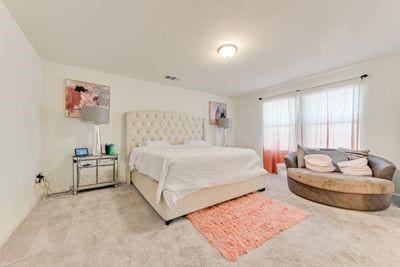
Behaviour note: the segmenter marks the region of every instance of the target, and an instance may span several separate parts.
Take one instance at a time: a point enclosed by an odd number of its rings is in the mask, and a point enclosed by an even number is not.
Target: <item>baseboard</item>
[[[15,224],[11,229],[0,241],[0,247],[2,247],[2,246],[13,233],[20,225],[26,217],[30,214],[33,209],[38,203],[41,198],[41,195],[38,193],[36,197],[24,214],[22,214]]]

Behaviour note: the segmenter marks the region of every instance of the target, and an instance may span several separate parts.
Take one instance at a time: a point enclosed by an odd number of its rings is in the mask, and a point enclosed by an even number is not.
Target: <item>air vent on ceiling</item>
[[[181,79],[179,77],[167,75],[166,77],[165,75],[165,79],[174,81],[178,81]]]

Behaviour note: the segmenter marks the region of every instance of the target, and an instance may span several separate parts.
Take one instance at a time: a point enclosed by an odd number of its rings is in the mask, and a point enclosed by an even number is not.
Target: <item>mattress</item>
[[[190,194],[202,189],[221,185],[225,185],[247,180],[267,173],[261,166],[261,162],[255,151],[250,149],[234,148],[206,145],[170,145],[172,146],[148,147],[140,147],[134,148],[131,152],[129,165],[131,170],[137,170],[158,182],[155,199],[158,204],[162,195],[171,210],[175,207],[178,200]]]

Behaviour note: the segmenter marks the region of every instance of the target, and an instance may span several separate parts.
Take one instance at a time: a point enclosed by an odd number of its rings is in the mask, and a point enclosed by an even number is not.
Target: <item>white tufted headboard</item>
[[[127,123],[127,152],[129,153],[134,147],[139,146],[146,140],[165,140],[172,144],[181,144],[188,140],[204,140],[204,119],[189,114],[163,111],[134,111],[126,113]]]

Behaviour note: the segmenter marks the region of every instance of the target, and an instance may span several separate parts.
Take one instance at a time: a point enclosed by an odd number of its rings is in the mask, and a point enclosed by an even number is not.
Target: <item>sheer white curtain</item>
[[[348,148],[357,149],[359,145],[359,87],[358,83],[344,83],[342,84],[336,84],[332,86],[305,92],[301,94],[301,139],[299,143],[309,147],[332,148],[344,147]]]
[[[264,102],[263,108],[264,128],[264,167],[271,172],[276,172],[276,164],[282,162],[284,157],[288,152],[296,150],[296,145],[301,144],[308,147],[331,148],[343,147],[357,149],[359,145],[359,110],[360,80],[354,80],[350,81],[337,83],[322,87],[306,90],[300,93],[268,99]]]

